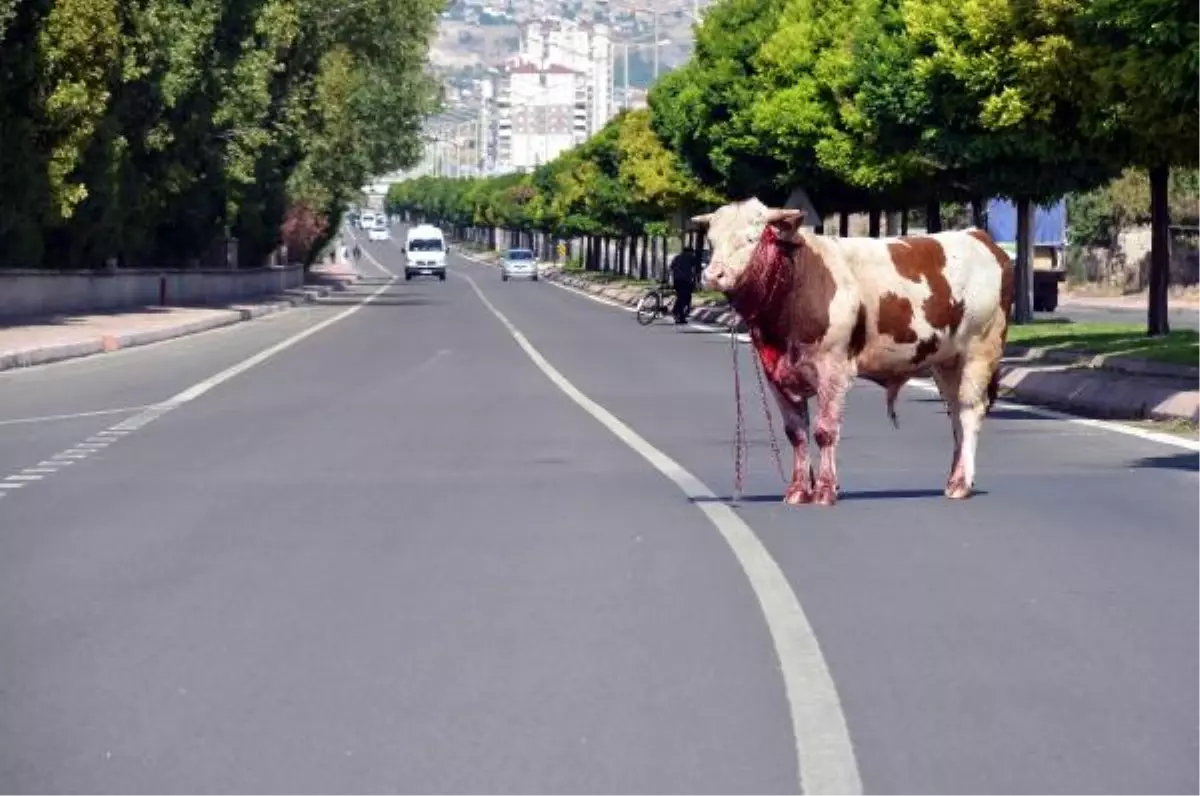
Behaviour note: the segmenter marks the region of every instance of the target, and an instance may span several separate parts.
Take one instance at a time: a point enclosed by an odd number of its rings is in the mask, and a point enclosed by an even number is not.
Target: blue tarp
[[[1041,246],[1066,247],[1066,201],[1064,199],[1049,207],[1036,206],[1034,216],[1034,245]],[[999,199],[990,199],[987,205],[987,231],[997,243],[1016,243],[1017,218],[1015,204],[1007,200]]]

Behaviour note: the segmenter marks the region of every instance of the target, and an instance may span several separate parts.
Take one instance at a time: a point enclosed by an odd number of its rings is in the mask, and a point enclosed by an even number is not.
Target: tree
[[[617,178],[643,222],[665,221],[678,211],[688,213],[702,205],[719,202],[721,198],[719,194],[703,185],[691,175],[677,156],[665,147],[653,129],[650,112],[646,110],[639,110],[622,115],[617,134],[618,161]]]
[[[1149,335],[1168,334],[1169,238],[1169,190],[1170,168],[1177,166],[1197,167],[1197,140],[1200,135],[1200,89],[1197,82],[1196,54],[1200,35],[1197,6],[1178,0],[1094,0],[1082,11],[1079,37],[1094,78],[1089,126],[1104,145],[1116,147],[1121,162],[1146,168],[1149,172],[1152,238],[1148,322]]]
[[[689,63],[660,79],[648,94],[653,128],[662,142],[679,155],[696,178],[733,199],[756,195],[768,202],[782,202],[792,189],[779,175],[786,173],[789,165],[773,156],[760,128],[754,126],[752,113],[757,94],[755,59],[763,42],[778,25],[787,0],[723,0],[709,7],[703,24],[697,29],[695,51]]]
[[[898,0],[896,22],[884,13],[885,24],[894,26],[887,40],[861,49],[857,69],[879,80],[879,85],[864,84],[856,111],[870,136],[872,157],[909,158],[909,164],[933,170],[941,187],[977,201],[993,195],[1015,199],[1019,212],[1015,323],[1027,322],[1032,316],[1031,209],[1034,203],[1054,200],[1073,190],[1085,190],[1111,179],[1120,169],[1109,153],[1079,132],[1085,113],[1084,99],[1089,85],[1088,66],[1072,40],[1083,0],[962,0],[951,5],[940,0]],[[878,73],[864,60],[883,52],[891,76]]]
[[[96,267],[114,259],[129,267],[195,264],[222,255],[227,238],[238,239],[239,262],[254,267],[278,244],[288,206],[297,208],[296,219],[317,211],[323,222],[304,226],[333,234],[341,210],[370,175],[412,164],[420,152],[419,123],[436,105],[436,81],[425,71],[425,53],[443,0],[355,0],[334,4],[317,0],[55,0],[0,0],[0,199],[0,249],[8,266]]]

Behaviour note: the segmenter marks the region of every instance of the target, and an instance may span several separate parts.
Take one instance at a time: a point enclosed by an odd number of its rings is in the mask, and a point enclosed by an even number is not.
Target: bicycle
[[[672,286],[665,284],[661,284],[649,290],[640,298],[637,304],[635,316],[639,324],[644,326],[652,323],[659,317],[665,317],[673,314],[676,300],[676,295]]]

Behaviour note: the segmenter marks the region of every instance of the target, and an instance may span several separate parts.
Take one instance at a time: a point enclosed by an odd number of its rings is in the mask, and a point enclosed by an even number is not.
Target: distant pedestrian
[[[695,286],[699,263],[699,259],[693,249],[689,245],[671,260],[670,271],[676,298],[674,313],[676,324],[686,324],[691,311],[692,296]]]
[[[356,243],[353,249],[352,255],[356,263],[360,260],[362,252],[360,246]]]

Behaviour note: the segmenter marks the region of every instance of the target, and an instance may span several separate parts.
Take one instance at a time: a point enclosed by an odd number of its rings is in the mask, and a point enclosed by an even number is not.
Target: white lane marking
[[[354,314],[388,290],[396,280],[393,276],[384,284],[347,309],[305,329],[201,381],[165,400],[147,407],[136,415],[89,437],[87,442],[77,444],[40,462],[38,467],[49,470],[74,463],[104,449],[133,431],[141,428],[172,410],[194,400],[214,388],[311,336]],[[22,487],[35,477],[10,476],[0,483],[0,489],[13,489]]]
[[[138,356],[143,352],[152,351],[181,344],[195,340],[206,340],[218,336],[238,333],[249,322],[239,322],[141,345],[122,348],[103,354],[103,367],[108,367],[115,361],[131,356]],[[90,356],[88,357],[77,357],[18,368],[11,368],[0,371],[0,381],[12,378],[20,378],[29,373],[40,373],[61,368],[77,367],[81,365],[95,365],[100,357]],[[256,325],[277,323],[290,313],[283,311],[275,311],[253,319]],[[303,309],[298,306],[291,309]]]
[[[727,504],[719,502],[714,492],[684,467],[653,446],[608,410],[591,400],[562,375],[489,300],[472,278],[460,273],[454,273],[469,284],[485,307],[500,321],[528,357],[556,387],[676,485],[703,512],[725,540],[741,566],[759,602],[778,657],[791,716],[800,786],[804,794],[832,793],[861,794],[862,785],[853,748],[838,694],[813,630],[798,599],[778,565],[749,526]]]
[[[26,474],[24,470],[20,475],[11,475],[6,477],[5,481],[12,482],[31,482],[41,480],[44,476],[41,474]]]
[[[1193,440],[1137,427],[1114,421],[1085,418],[1038,406],[1000,399],[996,403],[997,407],[1023,412],[1043,418],[1129,436],[1160,444],[1200,453],[1200,440]],[[550,280],[546,280],[551,285],[584,298],[629,312],[636,312],[636,308]],[[688,321],[691,327],[728,338],[730,331],[726,328],[704,323]],[[907,385],[924,392],[938,394],[937,387],[930,379],[913,379]],[[735,337],[740,343],[749,344],[749,335],[739,334]]]
[[[68,420],[118,414],[132,414],[146,409],[149,405],[117,408],[56,415],[0,420],[0,426]]]
[[[40,467],[34,467],[24,468],[21,472],[21,474],[52,474],[58,471],[57,467]]]
[[[369,252],[365,246],[360,246],[360,249],[366,258],[378,269],[385,275],[390,278],[394,279],[398,278],[396,274],[380,262]],[[351,231],[347,230],[349,237],[358,244],[360,242],[357,236]],[[393,240],[389,237],[389,241]]]

